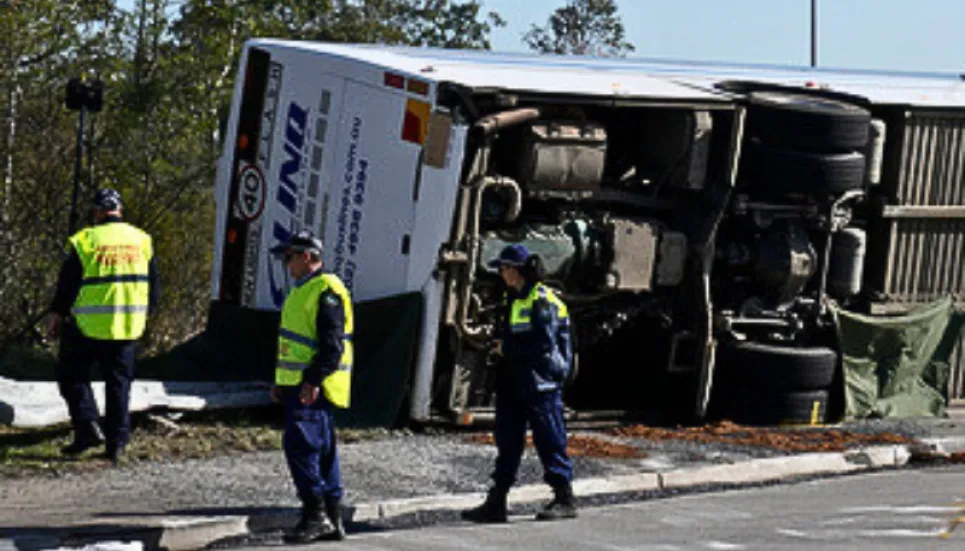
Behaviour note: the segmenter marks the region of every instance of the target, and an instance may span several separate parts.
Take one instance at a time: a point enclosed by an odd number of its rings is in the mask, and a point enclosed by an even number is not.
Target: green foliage
[[[480,21],[481,5],[476,1],[469,1],[461,3],[444,0],[427,0],[423,2],[415,2],[406,8],[406,23],[405,32],[409,44],[417,46],[428,45],[462,49],[491,49],[487,35],[495,28],[505,26],[506,22],[495,12],[488,12],[484,20]]]
[[[530,31],[523,37],[523,42],[533,50],[542,53],[584,55],[603,57],[614,56],[621,57],[636,49],[631,43],[625,40],[625,31],[614,0],[568,0],[565,6],[556,9],[542,28],[532,24]]]
[[[87,156],[80,180],[80,221],[86,220],[86,208],[95,188],[116,187],[125,199],[125,218],[154,235],[160,271],[162,301],[160,314],[152,320],[146,345],[151,354],[169,349],[203,328],[209,302],[215,206],[213,192],[214,168],[242,47],[248,38],[261,37],[459,48],[488,48],[491,29],[505,24],[496,13],[484,14],[477,0],[134,0],[130,9],[121,9],[115,0],[0,0],[0,259],[0,366],[3,352],[27,348],[33,353],[53,350],[43,338],[39,321],[47,308],[65,248],[73,184],[78,114],[64,108],[65,83],[74,75],[101,79],[105,85],[103,111],[87,115],[85,146],[93,163],[88,181]]]

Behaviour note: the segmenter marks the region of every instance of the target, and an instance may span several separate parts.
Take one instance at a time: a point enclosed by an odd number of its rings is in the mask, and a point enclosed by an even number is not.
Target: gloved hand
[[[56,340],[60,337],[63,320],[62,316],[54,311],[48,314],[46,322],[47,336],[52,340]]]
[[[303,405],[309,405],[314,403],[318,398],[320,394],[320,387],[306,383],[302,383],[299,399]]]

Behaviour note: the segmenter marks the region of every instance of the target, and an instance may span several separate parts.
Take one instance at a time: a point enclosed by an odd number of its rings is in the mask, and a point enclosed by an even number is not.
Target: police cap
[[[271,254],[277,256],[281,256],[288,252],[302,252],[307,251],[314,252],[320,256],[323,251],[323,246],[322,241],[315,236],[310,230],[301,230],[289,236],[288,240],[275,246],[270,249]]]

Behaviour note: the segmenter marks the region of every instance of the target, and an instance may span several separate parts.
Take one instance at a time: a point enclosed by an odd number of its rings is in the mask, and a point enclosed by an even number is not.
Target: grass
[[[262,451],[281,450],[282,414],[281,409],[268,407],[238,410],[226,410],[189,413],[169,422],[158,414],[136,413],[132,415],[133,434],[124,459],[125,464],[165,461],[180,461]],[[41,429],[23,429],[0,426],[0,479],[40,476],[59,476],[70,473],[90,472],[111,467],[110,463],[97,455],[103,452],[103,446],[88,451],[76,459],[62,457],[60,449],[72,440],[72,431],[68,425]],[[391,437],[393,433],[384,429],[339,429],[338,438],[345,443]]]

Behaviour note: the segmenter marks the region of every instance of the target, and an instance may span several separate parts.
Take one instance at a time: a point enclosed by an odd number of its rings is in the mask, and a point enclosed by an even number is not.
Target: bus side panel
[[[262,132],[257,144],[257,164],[238,167],[244,181],[251,182],[246,189],[259,189],[255,179],[261,178],[264,186],[264,208],[256,223],[251,224],[248,237],[249,246],[245,256],[245,281],[242,306],[262,310],[277,310],[281,308],[291,284],[287,269],[269,254],[270,248],[287,240],[292,233],[302,229],[309,229],[321,236],[324,225],[324,199],[336,172],[335,159],[338,113],[336,108],[340,103],[345,79],[318,71],[318,56],[284,51],[273,56],[262,117]]]
[[[430,415],[431,393],[443,301],[444,281],[431,275],[438,263],[440,247],[449,237],[452,225],[468,131],[467,126],[457,126],[452,128],[449,136],[445,163],[441,169],[423,165],[416,203],[416,213],[411,242],[411,253],[407,285],[412,289],[421,289],[425,305],[421,327],[410,404],[410,418],[417,421],[427,421]],[[434,138],[430,135],[426,138],[430,144]]]
[[[364,301],[399,294],[407,290],[405,284],[414,212],[412,189],[419,160],[420,145],[403,139],[402,134],[409,101],[402,92],[384,85],[371,85],[346,79],[344,100],[341,104],[337,130],[338,142],[334,160],[333,180],[328,201],[328,216],[325,235],[326,253],[326,269],[339,275],[353,294],[353,300]]]
[[[452,126],[449,136],[445,164],[440,168],[423,165],[415,203],[415,218],[411,241],[410,263],[407,278],[409,288],[413,290],[421,289],[438,263],[440,247],[449,239],[452,227],[468,131],[468,126]],[[433,137],[429,135],[428,140],[432,141]]]

